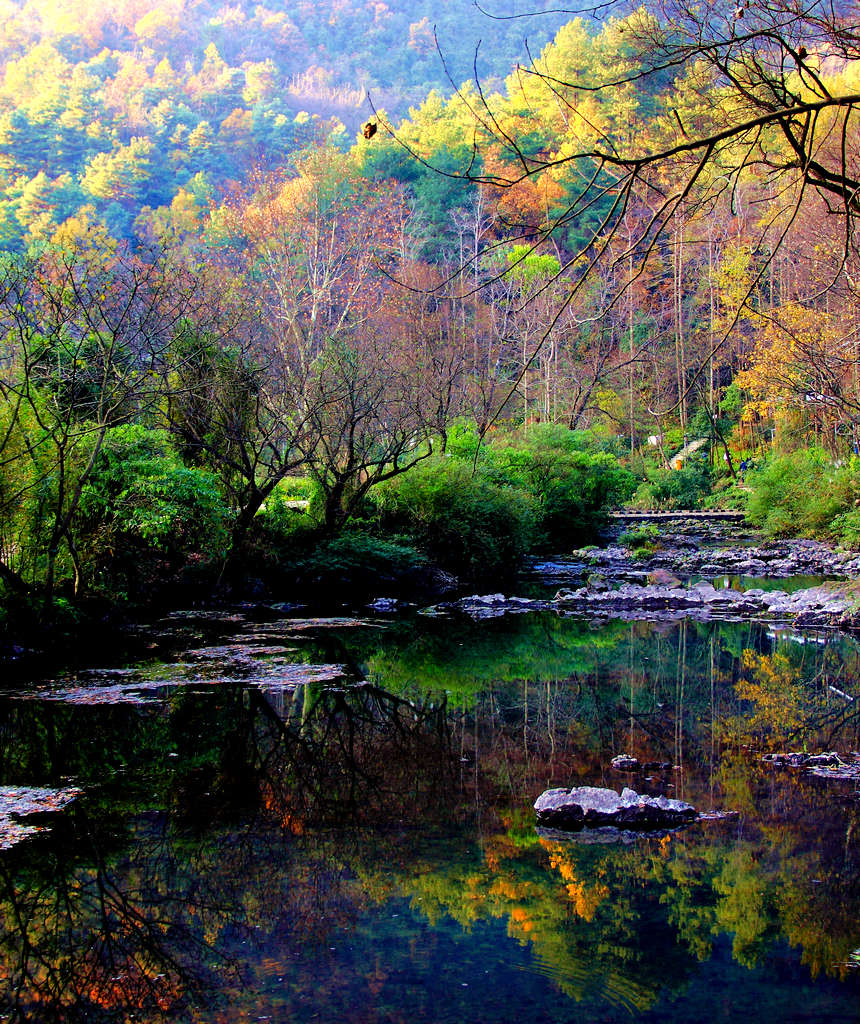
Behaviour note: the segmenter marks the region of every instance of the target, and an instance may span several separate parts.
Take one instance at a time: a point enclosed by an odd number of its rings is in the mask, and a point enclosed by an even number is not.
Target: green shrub
[[[230,517],[216,477],[207,471],[184,466],[173,449],[168,433],[139,426],[121,426],[109,431],[82,494],[76,539],[90,575],[104,588],[119,593],[135,589],[136,583],[158,559],[175,567],[185,563],[215,562],[225,555],[229,538]]]
[[[313,510],[318,501],[319,486],[311,478],[287,478],[279,483],[268,497],[255,520],[254,533],[275,545],[315,529],[318,523]],[[300,502],[309,502],[306,507],[296,505]]]
[[[666,510],[699,508],[711,491],[711,473],[707,462],[703,460],[691,460],[679,470],[664,468],[647,470],[647,480],[637,488],[633,496],[633,503],[635,507],[646,509],[662,509]]]
[[[830,526],[830,535],[844,546],[855,550],[860,549],[860,509],[854,508],[835,517]]]
[[[632,559],[638,561],[646,561],[652,557],[658,550],[658,545],[651,543],[645,543],[636,547],[631,553]]]
[[[312,500],[319,490],[319,484],[311,477],[301,477],[289,476],[280,481],[276,489],[278,494],[286,501],[295,501]]]
[[[619,544],[632,549],[653,545],[659,535],[659,528],[655,525],[652,524],[648,525],[643,525],[624,532],[619,536]]]
[[[714,481],[711,495],[704,500],[703,507],[716,510],[732,510],[741,511],[747,508],[750,490],[743,480],[725,476]]]
[[[535,432],[533,427],[526,435],[524,443],[493,445],[484,455],[481,463],[487,474],[499,485],[520,488],[536,500],[536,521],[543,544],[552,546],[584,543],[592,539],[604,521],[607,508],[625,503],[633,492],[635,481],[631,473],[622,467],[613,455],[606,453],[589,453],[572,447],[577,441],[575,433],[564,428]]]
[[[815,448],[786,454],[775,454],[762,468],[747,474],[747,480],[752,490],[748,505],[748,519],[771,536],[831,536],[849,543],[855,528],[857,506],[860,501],[860,459],[853,457],[846,465],[836,466],[822,449]]]
[[[421,463],[409,472],[376,488],[374,495],[380,526],[387,531],[407,535],[422,550],[460,576],[471,578],[507,574],[516,569],[533,542],[536,527],[535,504],[528,494],[516,487],[497,483],[482,469],[474,475],[467,464],[459,460],[441,458]]]

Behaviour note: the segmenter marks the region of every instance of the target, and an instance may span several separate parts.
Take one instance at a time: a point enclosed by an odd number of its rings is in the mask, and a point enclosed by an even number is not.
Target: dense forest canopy
[[[392,113],[404,113],[409,104],[420,102],[432,88],[450,89],[433,32],[458,80],[478,74],[496,80],[525,55],[524,28],[519,22],[492,20],[467,3],[391,2],[346,3],[331,0],[280,5],[145,0],[119,4],[44,1],[3,4],[0,10],[0,161],[3,197],[0,212],[0,243],[43,236],[47,228],[82,210],[94,210],[116,236],[130,237],[141,208],[169,204],[181,187],[189,202],[205,203],[212,189],[245,175],[257,164],[280,165],[290,152],[327,132],[340,130],[344,146],[366,115],[368,89]],[[556,13],[534,27],[534,43],[539,47],[565,19]]]

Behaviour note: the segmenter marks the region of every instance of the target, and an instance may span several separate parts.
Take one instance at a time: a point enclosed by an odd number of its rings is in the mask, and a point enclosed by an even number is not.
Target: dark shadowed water
[[[0,1019],[18,1021],[373,1022],[860,1021],[860,818],[856,784],[763,766],[763,751],[836,749],[846,757],[860,746],[860,648],[839,635],[777,632],[755,625],[588,624],[543,613],[475,624],[461,619],[296,619],[271,610],[247,609],[223,614],[173,616],[146,631],[147,660],[106,666],[83,651],[89,669],[48,680],[25,679],[0,699],[0,786],[79,788],[83,793],[61,813],[26,820],[45,829],[20,841],[10,832],[0,856]],[[736,809],[739,818],[610,842],[604,834],[539,835],[531,804],[546,787],[587,783],[679,796],[706,810]],[[621,751],[673,768],[621,776],[609,763]]]

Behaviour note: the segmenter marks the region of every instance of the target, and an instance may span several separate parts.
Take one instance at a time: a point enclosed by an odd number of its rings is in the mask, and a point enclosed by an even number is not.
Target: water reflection
[[[254,685],[253,680],[166,689],[158,701],[113,706],[9,697],[0,702],[0,774],[3,783],[82,786],[86,796],[55,823],[53,832],[0,857],[0,968],[5,980],[0,1012],[14,1020],[354,1020],[499,1020],[527,1011],[533,1020],[696,1018],[689,1003],[716,981],[759,1005],[762,1017],[859,1019],[855,966],[860,945],[857,810],[854,786],[768,768],[759,757],[768,748],[857,748],[858,650],[845,638],[802,644],[754,626],[612,624],[598,629],[548,615],[482,623],[401,623],[389,629],[324,629],[266,626],[266,657],[345,667],[342,678]],[[735,808],[741,816],[622,845],[538,836],[530,805],[542,788],[579,782],[670,793],[707,808]],[[620,775],[609,763],[621,751],[674,766],[670,771]],[[182,655],[173,647],[169,662],[182,674]],[[148,670],[163,679],[163,661]]]

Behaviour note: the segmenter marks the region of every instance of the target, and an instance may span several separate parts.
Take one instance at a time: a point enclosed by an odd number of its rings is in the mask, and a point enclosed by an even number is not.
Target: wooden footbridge
[[[705,510],[683,510],[667,511],[663,510],[647,511],[629,511],[619,510],[608,513],[611,519],[627,522],[681,519],[712,521],[743,522],[746,514],[740,511]]]

